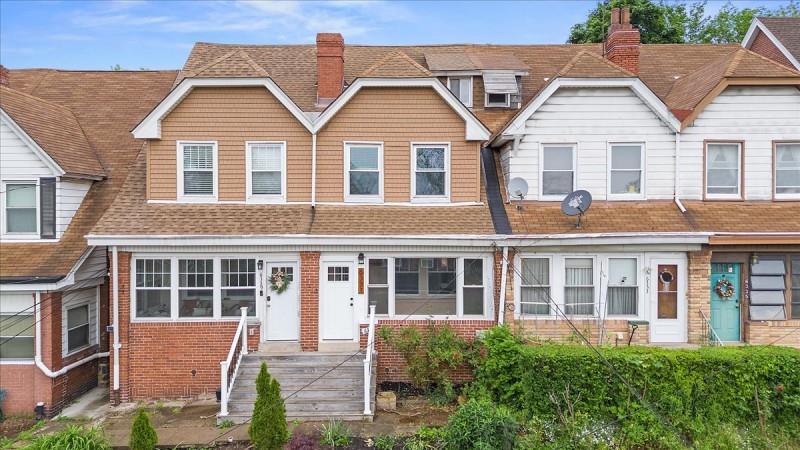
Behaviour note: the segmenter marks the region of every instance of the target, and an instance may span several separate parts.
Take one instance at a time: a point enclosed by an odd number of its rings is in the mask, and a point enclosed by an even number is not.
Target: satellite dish
[[[568,216],[578,216],[578,220],[576,224],[576,228],[581,228],[581,218],[589,208],[592,202],[592,196],[587,190],[576,190],[566,196],[561,205],[561,209],[564,214]]]
[[[528,184],[523,178],[515,177],[510,180],[508,184],[508,192],[512,198],[522,200],[527,195],[528,191]]]

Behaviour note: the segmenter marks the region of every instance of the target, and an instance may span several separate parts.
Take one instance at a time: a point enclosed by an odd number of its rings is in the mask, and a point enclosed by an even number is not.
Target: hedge
[[[711,347],[696,349],[668,349],[652,347],[599,348],[600,353],[631,385],[650,406],[643,405],[593,350],[585,346],[549,344],[535,345],[522,342],[506,327],[498,327],[486,333],[481,341],[483,357],[476,370],[471,390],[489,395],[494,401],[518,411],[526,418],[558,418],[569,405],[575,410],[607,423],[624,423],[632,416],[645,417],[650,424],[671,430],[685,441],[722,424],[766,426],[785,425],[797,431],[800,421],[800,350],[771,346]]]

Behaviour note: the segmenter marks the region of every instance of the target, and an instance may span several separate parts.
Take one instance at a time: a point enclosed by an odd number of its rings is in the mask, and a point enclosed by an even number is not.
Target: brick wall
[[[629,339],[633,336],[631,344],[641,345],[649,343],[649,325],[639,325],[638,329],[634,332],[627,320],[606,320],[603,324],[596,320],[575,320],[573,322],[580,332],[593,344],[627,345]],[[581,343],[583,342],[566,321],[553,319],[530,319],[528,320],[517,320],[513,322],[512,329],[529,339],[533,339],[560,342]]]
[[[800,320],[789,320],[785,321],[767,321],[747,322],[744,328],[745,332],[744,336],[746,341],[751,344],[772,345],[788,346],[800,349]]]
[[[301,317],[300,320],[300,342],[302,351],[317,351],[319,342],[319,264],[320,256],[320,252],[300,252],[301,259],[300,268],[301,273],[300,302]]]
[[[794,67],[788,59],[764,33],[757,31],[756,36],[751,45],[750,50],[788,67],[794,69]]]
[[[710,318],[710,281],[711,259],[712,251],[706,248],[699,251],[689,252],[688,257],[687,311],[688,331],[688,342],[694,344],[699,344],[704,342],[706,338],[703,333],[704,325],[704,321],[700,313],[701,309],[706,316]]]

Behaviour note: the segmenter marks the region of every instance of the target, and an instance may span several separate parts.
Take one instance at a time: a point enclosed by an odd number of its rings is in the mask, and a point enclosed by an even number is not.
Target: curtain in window
[[[637,277],[637,262],[635,258],[613,258],[609,259],[607,299],[607,313],[612,315],[616,314],[621,315],[637,315],[638,296]]]
[[[782,144],[776,144],[776,194],[796,194],[800,193],[800,143],[786,143]]]
[[[579,315],[594,315],[594,309],[593,262],[591,258],[570,258],[565,260],[565,313]]]
[[[549,296],[550,298],[549,260],[545,258],[526,258],[522,260],[521,301],[521,313],[524,315],[528,314],[535,315],[546,315],[550,314]]]
[[[707,192],[710,194],[737,194],[739,182],[739,144],[708,144],[706,166],[707,164]]]

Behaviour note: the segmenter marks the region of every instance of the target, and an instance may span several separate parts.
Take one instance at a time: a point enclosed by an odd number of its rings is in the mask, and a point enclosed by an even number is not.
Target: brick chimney
[[[611,24],[609,28],[605,43],[605,57],[612,62],[635,74],[639,74],[639,58],[641,41],[639,30],[630,23],[630,10],[627,6],[622,8],[613,8],[611,12]]]
[[[0,85],[9,87],[9,73],[8,69],[4,66],[0,64]]]
[[[344,85],[344,41],[342,35],[338,33],[318,33],[316,39],[317,63],[317,104],[326,106],[341,93]]]

